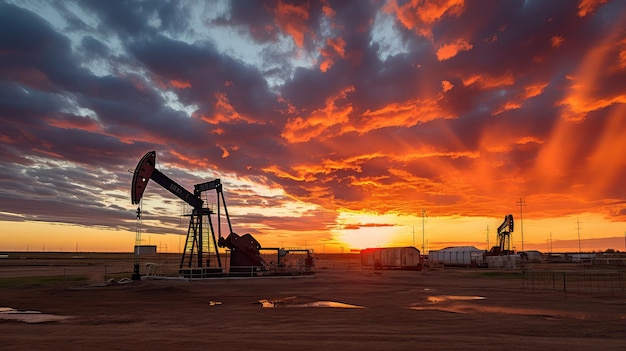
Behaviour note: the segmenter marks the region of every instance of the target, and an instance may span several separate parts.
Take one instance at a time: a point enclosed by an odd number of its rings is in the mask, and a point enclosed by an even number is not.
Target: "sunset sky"
[[[191,192],[194,185],[220,177],[235,233],[250,233],[265,247],[307,247],[323,253],[369,247],[414,245],[427,251],[455,245],[471,245],[484,249],[495,244],[497,228],[509,212],[517,220],[512,240],[516,250],[565,251],[626,250],[626,1],[585,0],[577,1],[230,1],[0,1],[0,250],[39,251],[132,251],[137,223],[130,195],[132,171],[145,153],[155,149],[158,169]],[[142,243],[159,245],[160,251],[179,252],[187,227],[185,203],[151,181],[143,197]],[[215,203],[214,193],[208,193],[207,204]]]

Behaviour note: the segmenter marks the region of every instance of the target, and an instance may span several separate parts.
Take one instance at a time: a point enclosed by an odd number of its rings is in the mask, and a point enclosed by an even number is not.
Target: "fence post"
[[[563,288],[565,296],[567,294],[566,281],[566,272],[563,272]]]

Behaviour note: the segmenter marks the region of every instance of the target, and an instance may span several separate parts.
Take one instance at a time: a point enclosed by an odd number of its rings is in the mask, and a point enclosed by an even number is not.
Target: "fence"
[[[583,271],[579,270],[561,271],[546,271],[526,270],[522,272],[522,285],[524,290],[546,290],[561,291],[565,294],[570,293],[596,293],[618,295],[626,293],[626,273],[623,271],[599,271],[591,270]]]

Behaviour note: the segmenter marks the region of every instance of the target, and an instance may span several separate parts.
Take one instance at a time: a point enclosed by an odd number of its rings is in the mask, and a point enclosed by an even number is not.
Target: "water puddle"
[[[12,308],[6,307],[0,307],[0,320],[13,320],[22,322],[27,323],[40,323],[61,321],[70,318],[72,318],[68,316],[63,316],[51,314],[46,314],[39,311],[25,310],[17,310]]]
[[[435,303],[447,301],[451,300],[454,301],[463,301],[482,300],[486,299],[485,297],[481,296],[475,296],[453,295],[439,295],[437,296],[430,296],[426,299],[430,302]]]
[[[426,298],[427,303],[419,303],[411,305],[410,308],[414,310],[429,311],[436,311],[454,313],[459,313],[463,314],[471,312],[473,308],[471,305],[465,302],[472,301],[486,300],[486,298],[482,296],[452,295],[433,295]]]
[[[543,318],[547,320],[574,319],[585,320],[590,318],[585,313],[575,312],[568,312],[543,309],[514,307],[510,306],[491,306],[478,303],[471,303],[474,301],[484,300],[487,298],[479,296],[439,295],[437,296],[429,296],[426,303],[420,303],[412,304],[409,308],[414,310],[427,311],[434,311],[463,314],[478,313],[508,314],[513,315],[520,315],[535,316]]]
[[[330,301],[303,301],[294,296],[295,297],[290,297],[279,299],[270,300],[264,299],[259,300],[259,302],[263,308],[291,307],[306,308],[331,308],[354,309],[361,309],[365,307],[340,302]]]

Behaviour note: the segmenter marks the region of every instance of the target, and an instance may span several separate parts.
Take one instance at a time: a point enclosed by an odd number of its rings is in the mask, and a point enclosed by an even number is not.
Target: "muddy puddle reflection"
[[[39,311],[27,310],[18,310],[8,307],[0,307],[0,320],[12,320],[27,323],[41,323],[61,321],[70,318],[72,318],[68,316],[63,316],[43,313]]]
[[[454,301],[463,301],[482,300],[486,299],[485,297],[481,296],[472,296],[452,295],[441,295],[437,296],[428,296],[427,301],[434,303],[442,302],[451,300]]]
[[[339,302],[333,301],[320,301],[300,298],[293,296],[295,297],[289,297],[278,299],[271,299],[273,300],[263,299],[259,300],[259,302],[263,308],[293,307],[300,308],[331,308],[354,309],[361,309],[365,307],[361,306],[355,305]]]
[[[590,317],[584,313],[578,312],[570,312],[541,309],[527,308],[508,306],[497,306],[480,304],[482,300],[486,300],[486,298],[481,296],[442,295],[430,296],[426,298],[426,302],[411,304],[410,309],[422,311],[435,311],[464,314],[479,313],[507,314],[512,315],[521,315],[536,316],[551,320],[557,320],[567,318],[585,320]]]

